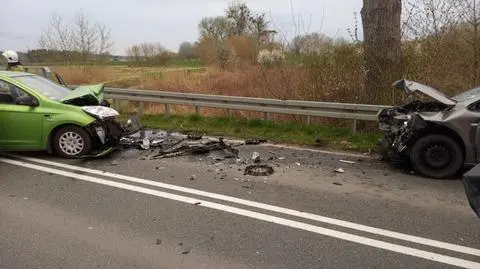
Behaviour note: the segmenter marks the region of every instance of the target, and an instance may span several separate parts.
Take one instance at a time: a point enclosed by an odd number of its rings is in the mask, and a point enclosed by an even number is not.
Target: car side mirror
[[[479,218],[480,216],[480,164],[479,164],[473,168],[469,171],[463,175],[463,182],[466,194],[470,205],[473,210],[477,215]]]
[[[16,104],[19,105],[36,106],[40,105],[39,104],[37,99],[31,96],[21,96],[17,98],[16,99]]]

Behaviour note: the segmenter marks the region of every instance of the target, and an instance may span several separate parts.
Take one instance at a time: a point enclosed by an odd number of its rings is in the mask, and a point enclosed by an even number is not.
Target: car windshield
[[[53,100],[57,101],[62,99],[72,92],[71,90],[56,84],[49,80],[42,77],[33,75],[27,76],[18,76],[14,78],[19,81],[37,92]]]
[[[480,87],[478,87],[462,93],[450,98],[458,102],[463,102],[471,99],[480,96]]]

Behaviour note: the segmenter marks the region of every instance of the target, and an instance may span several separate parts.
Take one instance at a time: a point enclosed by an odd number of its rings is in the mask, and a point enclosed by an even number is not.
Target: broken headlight
[[[106,118],[115,117],[119,115],[119,113],[114,109],[109,107],[101,106],[83,106],[82,109],[84,111],[88,114],[98,119],[102,120]]]

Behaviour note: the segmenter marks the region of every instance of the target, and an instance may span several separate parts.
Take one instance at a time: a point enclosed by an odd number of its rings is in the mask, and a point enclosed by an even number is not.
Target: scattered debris
[[[150,142],[149,138],[145,137],[142,141],[141,148],[146,150],[150,149]]]
[[[28,197],[24,197],[24,200],[28,200],[29,198]]]
[[[87,228],[90,230],[92,230],[94,228],[90,226],[90,227]]]
[[[161,149],[157,155],[153,156],[155,159],[164,158],[174,157],[189,154],[201,154],[216,150],[221,151],[226,155],[228,155],[232,158],[237,158],[239,151],[230,145],[228,145],[224,142],[223,138],[219,138],[218,141],[207,139],[203,139],[196,141],[191,141],[187,139],[181,139],[176,142],[172,143],[165,144],[162,146],[160,145]]]
[[[255,162],[253,163],[260,163],[261,159],[260,158],[260,154],[257,152],[253,152],[252,157],[251,159]]]
[[[283,157],[279,157],[278,160],[285,160],[287,158]]]
[[[189,178],[189,180],[193,181],[197,179],[197,176],[195,175],[191,175]]]
[[[302,165],[298,162],[294,163],[298,166]]]
[[[274,169],[271,166],[263,164],[254,164],[256,165],[251,165],[246,167],[244,171],[244,175],[259,176],[268,176],[273,174],[274,173]]]
[[[184,255],[189,253],[191,250],[191,248],[186,248],[182,251],[182,255],[183,253]]]
[[[163,167],[155,167],[155,170],[164,170],[167,168]]]
[[[115,166],[119,165],[119,161],[115,160],[113,160],[110,164],[113,166]]]
[[[357,162],[345,160],[340,160],[340,162],[345,163],[351,164],[355,164]]]
[[[334,185],[343,186],[343,184],[338,182],[335,182],[333,183]]]
[[[338,173],[344,173],[345,172],[344,169],[340,168],[333,170]]]
[[[258,145],[262,143],[267,143],[267,140],[265,139],[248,139],[243,142],[247,145]]]
[[[156,245],[160,245],[162,242],[162,240],[157,238],[156,241]]]
[[[202,202],[198,202],[194,203],[194,205],[200,205],[201,203]]]

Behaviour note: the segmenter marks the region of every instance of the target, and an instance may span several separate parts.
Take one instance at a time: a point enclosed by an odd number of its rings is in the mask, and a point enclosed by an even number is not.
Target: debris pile
[[[144,150],[155,149],[159,150],[157,154],[152,157],[155,159],[168,158],[190,154],[201,154],[213,151],[223,151],[225,158],[238,158],[238,150],[231,145],[226,144],[223,138],[221,137],[217,139],[205,138],[201,135],[197,134],[183,134],[175,132],[157,131],[143,129],[139,131],[121,138],[120,145],[125,148],[136,148]]]
[[[226,143],[222,137],[216,138],[206,138],[201,135],[196,133],[186,134],[182,134],[177,132],[155,131],[143,128],[140,123],[138,118],[134,118],[128,122],[129,132],[122,137],[119,142],[119,146],[123,148],[134,148],[142,150],[158,150],[156,154],[150,155],[150,158],[155,159],[169,158],[178,156],[204,154],[214,151],[220,152],[223,154],[222,158],[218,157],[215,159],[222,159],[231,158],[239,161],[239,152],[235,147],[242,145],[256,145],[268,142],[263,139],[250,139],[235,145]],[[262,163],[259,152],[254,152],[251,159],[254,164],[247,166],[244,171],[244,175],[259,176],[268,176],[274,174],[274,170],[270,165]],[[189,180],[195,180],[196,176],[192,175]]]

